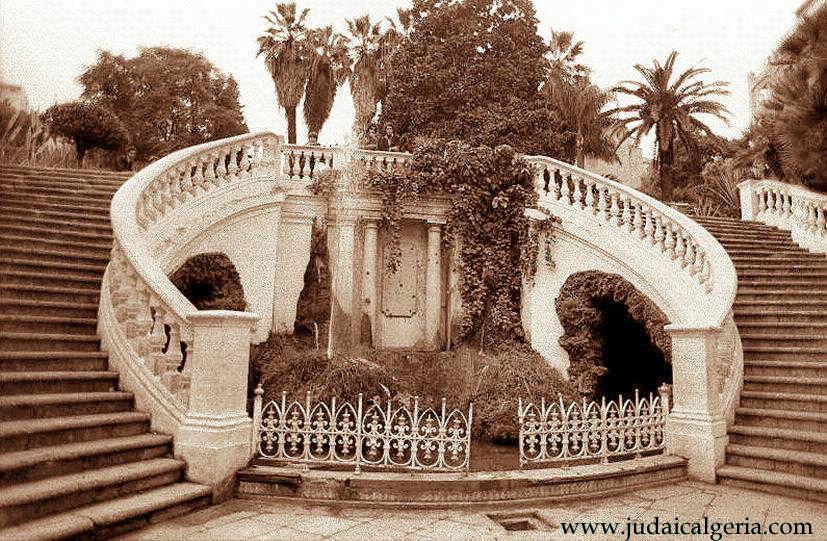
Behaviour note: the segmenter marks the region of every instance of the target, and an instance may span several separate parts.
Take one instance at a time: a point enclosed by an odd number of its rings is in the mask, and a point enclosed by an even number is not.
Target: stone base
[[[716,471],[719,466],[723,465],[725,457],[725,448],[728,442],[725,420],[674,411],[667,417],[664,433],[667,453],[685,458],[688,462],[688,473],[691,478],[711,483],[716,483]]]
[[[252,428],[252,420],[247,416],[225,419],[188,416],[175,435],[175,457],[186,461],[187,467],[186,478],[191,481],[211,486],[219,491],[231,481],[237,471],[247,465],[250,455],[250,436]]]

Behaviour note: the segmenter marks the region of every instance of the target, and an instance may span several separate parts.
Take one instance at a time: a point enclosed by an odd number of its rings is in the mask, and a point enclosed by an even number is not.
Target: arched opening
[[[186,261],[169,277],[172,282],[193,305],[200,310],[225,310],[242,311],[246,310],[247,306],[239,274],[232,262],[224,253],[206,253],[193,256]]]
[[[564,332],[559,342],[570,356],[569,376],[572,381],[583,394],[596,397],[605,396],[610,399],[620,394],[631,396],[637,388],[642,394],[656,393],[658,385],[671,382],[671,341],[663,327],[670,322],[665,314],[650,300],[619,275],[587,270],[570,276],[564,285],[555,304]]]

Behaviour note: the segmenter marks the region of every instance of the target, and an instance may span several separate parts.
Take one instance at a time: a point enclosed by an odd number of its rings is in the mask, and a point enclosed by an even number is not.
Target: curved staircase
[[[134,410],[132,394],[118,390],[118,374],[108,370],[107,355],[100,352],[96,329],[100,283],[112,243],[109,215],[109,199],[128,176],[114,173],[0,166],[0,345],[0,539],[87,537],[106,537],[208,504],[211,498],[210,488],[182,481],[185,463],[172,458],[172,437],[149,432],[149,415]]]
[[[744,385],[734,424],[729,430],[729,443],[726,449],[726,463],[718,471],[719,480],[725,484],[827,502],[827,256],[807,252],[794,243],[789,233],[767,225],[725,218],[697,217],[697,221],[718,238],[732,258],[738,273],[739,285],[734,311],[744,350]]]

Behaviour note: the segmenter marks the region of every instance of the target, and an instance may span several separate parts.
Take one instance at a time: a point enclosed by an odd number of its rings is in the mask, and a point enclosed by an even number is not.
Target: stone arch
[[[620,275],[594,271],[576,272],[567,278],[555,302],[556,310],[564,332],[558,343],[568,353],[570,360],[569,374],[571,380],[582,393],[592,396],[606,394],[611,398],[619,393],[630,394],[636,387],[643,393],[654,392],[660,383],[671,382],[671,339],[663,327],[670,322],[662,310]]]
[[[245,311],[248,306],[239,274],[234,264],[226,254],[220,253],[202,253],[189,258],[169,277],[172,282],[193,305],[200,310],[224,310]]]

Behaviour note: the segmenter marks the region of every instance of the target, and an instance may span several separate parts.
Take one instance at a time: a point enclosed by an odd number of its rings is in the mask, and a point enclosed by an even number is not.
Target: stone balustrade
[[[802,186],[794,185],[770,179],[763,180],[748,180],[739,184],[742,220],[757,221],[791,232],[793,240],[804,248],[817,253],[827,253],[827,195],[814,192]]]
[[[358,163],[369,170],[378,168],[391,169],[404,168],[412,156],[404,153],[342,148],[305,145],[283,145],[281,149],[281,166],[280,173],[282,177],[294,181],[311,181],[317,178],[325,171],[341,168],[341,164],[351,163]]]

